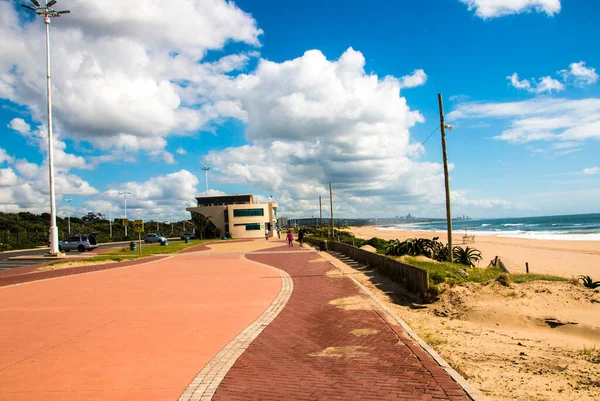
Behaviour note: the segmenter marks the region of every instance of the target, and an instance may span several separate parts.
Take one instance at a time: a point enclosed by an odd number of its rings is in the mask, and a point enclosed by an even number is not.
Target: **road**
[[[0,271],[15,268],[23,267],[36,264],[40,264],[40,260],[29,260],[25,259],[19,260],[9,260],[9,258],[25,256],[40,256],[48,253],[48,248],[40,248],[33,250],[28,250],[5,252],[0,252]],[[104,243],[98,244],[98,248],[91,252],[92,254],[105,249],[121,247],[127,246],[128,242],[124,242]],[[172,242],[180,240],[180,238],[169,238],[168,240]],[[80,252],[72,252],[73,255],[76,255]],[[50,263],[52,260],[48,260]]]

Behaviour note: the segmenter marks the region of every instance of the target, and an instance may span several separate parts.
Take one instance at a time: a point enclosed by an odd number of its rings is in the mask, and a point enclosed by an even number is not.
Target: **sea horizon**
[[[593,241],[600,241],[600,213],[593,213],[589,214],[581,214],[509,218],[475,218],[467,220],[453,220],[452,224],[454,233],[474,235],[535,239],[552,240]],[[441,232],[447,232],[446,220],[434,220],[432,221],[408,221],[400,223],[375,226],[378,230],[396,230]]]

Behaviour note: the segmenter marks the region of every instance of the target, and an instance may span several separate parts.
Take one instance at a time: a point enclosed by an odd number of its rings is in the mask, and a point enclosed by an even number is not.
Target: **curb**
[[[280,275],[282,282],[281,290],[275,299],[263,313],[253,322],[243,330],[217,353],[201,370],[183,392],[178,399],[178,401],[206,401],[211,400],[222,381],[238,359],[250,345],[262,332],[279,314],[284,308],[291,296],[294,288],[291,276],[286,272],[278,268],[248,259],[242,254],[239,258],[268,268],[275,271]]]
[[[370,290],[350,275],[342,274],[348,277],[384,311],[401,326],[412,339],[431,356],[440,367],[449,374],[466,393],[471,400],[476,401],[486,401],[485,397],[455,370],[430,346],[413,331],[407,323],[386,305],[374,296]],[[319,251],[318,254],[328,260],[335,266],[340,267],[335,264],[342,264],[344,263],[325,252]]]

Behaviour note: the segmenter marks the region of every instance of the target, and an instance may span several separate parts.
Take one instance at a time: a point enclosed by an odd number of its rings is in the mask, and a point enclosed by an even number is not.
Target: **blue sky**
[[[204,192],[203,164],[208,162],[210,194],[249,192],[264,198],[271,194],[280,204],[280,214],[297,217],[318,215],[318,196],[328,197],[328,181],[334,185],[336,214],[340,217],[414,215],[438,217],[445,215],[439,130],[421,144],[439,125],[437,94],[442,92],[447,121],[454,129],[447,133],[454,215],[494,217],[598,212],[596,200],[600,194],[600,105],[597,67],[600,63],[593,41],[600,33],[596,23],[600,5],[590,0],[472,0],[370,1],[311,1],[293,2],[244,0],[233,3],[217,0],[127,3],[108,1],[101,7],[89,2],[61,0],[59,6],[73,13],[52,23],[53,102],[59,214],[66,213],[65,198],[71,198],[74,215],[93,211],[123,213],[119,191],[129,190],[128,206],[146,217],[184,217],[183,208]],[[45,99],[43,23],[28,16],[14,1],[0,2],[0,32],[7,41],[0,54],[0,211],[48,211],[45,131]]]

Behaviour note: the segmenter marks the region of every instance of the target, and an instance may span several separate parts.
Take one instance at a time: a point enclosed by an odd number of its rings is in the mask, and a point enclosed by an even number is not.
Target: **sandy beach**
[[[596,280],[600,280],[600,241],[570,241],[526,239],[491,236],[476,236],[474,244],[463,244],[464,231],[454,231],[453,236],[453,244],[457,245],[474,247],[481,251],[483,259],[478,265],[485,268],[495,256],[500,256],[512,273],[525,273],[525,262],[529,263],[530,273],[549,274],[558,275],[570,278],[582,275],[588,275]],[[373,237],[379,237],[387,240],[396,239],[403,240],[416,237],[427,238],[440,237],[440,241],[447,242],[447,235],[443,233],[420,231],[385,230],[370,226],[349,228],[357,238],[369,239]]]
[[[453,287],[443,283],[439,300],[430,304],[415,307],[411,298],[406,298],[401,287],[375,270],[356,270],[337,262],[338,268],[345,274],[350,274],[368,288],[397,314],[448,362],[490,401],[540,400],[567,400],[590,401],[600,399],[600,292],[567,282],[554,282],[542,281],[504,286],[496,282],[480,283],[467,283]],[[527,253],[529,244],[518,241],[502,244],[486,243],[491,251],[495,249],[516,250]],[[568,259],[572,252],[567,248],[554,251]],[[358,229],[368,236],[371,231]],[[535,252],[544,253],[543,249],[534,248]],[[556,274],[560,270],[548,271]]]

